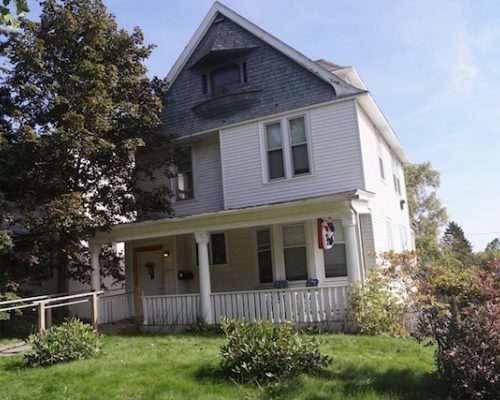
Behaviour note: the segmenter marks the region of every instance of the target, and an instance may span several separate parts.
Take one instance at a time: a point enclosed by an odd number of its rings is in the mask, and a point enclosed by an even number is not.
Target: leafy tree
[[[440,257],[440,251],[438,238],[440,229],[446,222],[448,218],[446,210],[442,205],[437,196],[436,192],[440,185],[440,175],[438,171],[434,170],[429,162],[419,164],[410,164],[405,166],[405,174],[407,191],[407,195],[411,224],[415,233],[416,247],[420,254],[421,262],[426,263]]]
[[[169,139],[159,133],[162,81],[147,79],[143,62],[151,53],[153,46],[144,44],[142,32],[136,27],[131,34],[118,28],[114,16],[109,14],[101,0],[46,0],[43,5],[39,23],[20,18],[19,30],[4,30],[7,40],[3,45],[8,61],[8,69],[0,84],[0,93],[4,95],[0,117],[0,208],[3,225],[0,277],[0,288],[8,282],[40,282],[52,266],[58,271],[58,292],[66,291],[67,277],[88,279],[89,256],[85,241],[98,230],[106,230],[115,224],[134,219],[140,211],[169,212],[168,189],[160,184],[152,191],[138,190],[140,180],[151,175],[154,169],[168,171],[174,155]],[[159,150],[161,157],[157,157],[150,149]],[[138,156],[143,162],[135,163]]]
[[[485,251],[488,252],[495,252],[500,251],[500,240],[499,238],[495,238],[487,244],[485,248]]]
[[[448,225],[446,230],[444,234],[443,241],[445,245],[445,249],[449,256],[463,266],[467,266],[474,263],[473,255],[472,250],[472,245],[466,238],[462,228],[456,223],[452,221]]]
[[[10,0],[3,0],[0,6],[0,25],[15,26],[17,25],[17,21],[16,16],[22,16],[29,11],[26,0],[16,0],[13,2]],[[11,3],[15,3],[15,14],[12,13],[9,7]]]

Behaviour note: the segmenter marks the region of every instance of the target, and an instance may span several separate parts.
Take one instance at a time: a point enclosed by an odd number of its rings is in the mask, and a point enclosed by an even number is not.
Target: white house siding
[[[265,183],[263,169],[266,165],[262,161],[259,121],[223,130],[220,133],[225,209],[230,209],[248,206],[287,201],[342,192],[363,187],[363,179],[360,144],[357,129],[355,101],[350,100],[339,103],[320,106],[305,112],[309,119],[313,168],[312,175]],[[284,117],[305,114],[300,112],[291,112]],[[262,122],[273,121],[271,117]]]
[[[173,216],[183,216],[206,212],[221,211],[223,206],[222,177],[219,144],[218,136],[214,135],[210,135],[202,139],[198,139],[190,144],[185,144],[191,146],[192,156],[194,198],[189,200],[179,201],[172,200]],[[138,185],[140,189],[147,190],[156,186],[165,185],[169,187],[173,184],[175,189],[175,179],[171,179],[162,171],[157,171],[154,176],[154,181],[146,180],[141,180]],[[164,217],[164,215],[155,215],[150,217]]]
[[[408,209],[404,180],[404,176],[399,159],[401,190],[401,196],[394,190],[393,175],[393,169],[390,150],[386,142],[380,137],[381,153],[384,165],[385,179],[381,178],[379,167],[377,144],[377,138],[378,132],[362,109],[358,105],[359,127],[362,150],[364,177],[365,175],[366,190],[375,193],[374,197],[368,201],[372,212],[371,216],[373,229],[374,248],[375,252],[383,252],[392,249],[396,251],[402,250],[400,238],[400,226],[406,230],[408,238],[410,238],[410,229]],[[392,232],[392,246],[387,232],[388,220],[390,224]],[[404,209],[400,207],[400,200],[405,200]],[[407,244],[412,247],[410,239]]]
[[[218,211],[223,209],[223,199],[222,178],[219,142],[217,137],[211,137],[192,144],[193,173],[194,187],[194,199],[177,202],[173,204],[174,215],[179,216],[208,212]]]

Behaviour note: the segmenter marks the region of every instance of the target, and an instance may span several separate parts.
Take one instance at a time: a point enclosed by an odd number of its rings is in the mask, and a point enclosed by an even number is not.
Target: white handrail
[[[50,296],[44,295],[40,295],[42,296],[38,296],[27,298],[23,298],[5,301],[0,301],[0,305],[4,305],[18,303],[22,303],[24,302],[37,300],[44,299],[48,298]],[[0,310],[0,311],[4,311],[2,310]]]

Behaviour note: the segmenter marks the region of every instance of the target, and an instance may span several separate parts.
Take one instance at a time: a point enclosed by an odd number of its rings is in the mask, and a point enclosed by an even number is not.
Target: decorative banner
[[[327,250],[332,248],[335,242],[334,231],[335,231],[334,227],[333,222],[328,222],[322,219],[317,219],[318,239],[318,248]]]

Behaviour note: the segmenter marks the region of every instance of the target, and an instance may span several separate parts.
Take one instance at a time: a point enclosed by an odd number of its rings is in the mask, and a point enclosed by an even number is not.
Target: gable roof
[[[221,14],[234,22],[291,59],[309,71],[328,83],[334,88],[337,97],[350,96],[366,92],[353,86],[345,82],[319,64],[311,60],[302,54],[227,7],[216,1],[212,6],[200,25],[167,75],[166,80],[169,85],[173,83],[187,63],[196,48],[204,36],[219,14]]]

